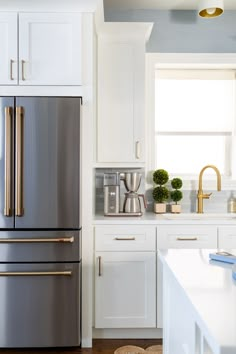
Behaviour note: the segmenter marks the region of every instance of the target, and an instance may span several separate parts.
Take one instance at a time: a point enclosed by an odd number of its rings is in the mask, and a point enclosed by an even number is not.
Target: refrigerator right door
[[[14,137],[13,133],[14,121],[13,115],[14,115],[14,97],[1,97],[0,100],[0,229],[10,229],[14,228],[14,207],[13,203],[14,199],[13,192],[13,171],[14,166],[13,163],[13,153],[14,143],[13,141]]]
[[[16,137],[15,178],[15,206],[16,212],[15,223],[15,227],[19,229],[80,229],[79,208],[80,193],[79,189],[80,143],[80,98],[76,97],[16,97],[16,129],[15,133]]]

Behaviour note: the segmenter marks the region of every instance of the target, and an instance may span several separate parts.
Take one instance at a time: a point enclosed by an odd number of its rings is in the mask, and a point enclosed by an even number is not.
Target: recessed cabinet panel
[[[227,249],[232,249],[230,248],[236,249],[236,227],[234,226],[225,226],[223,227],[219,227],[218,243],[218,247],[220,248]]]
[[[102,80],[100,87],[101,91],[99,95],[98,136],[98,160],[104,162],[118,161],[123,162],[128,162],[134,159],[134,138],[133,134],[134,116],[133,104],[134,86],[134,52],[131,44],[121,43],[117,44],[107,43],[102,45],[105,53],[99,69],[99,75]]]
[[[17,79],[18,75],[17,68],[17,13],[9,13],[3,12],[5,13],[0,13],[0,33],[1,37],[0,44],[0,85],[16,85],[18,81]]]
[[[97,252],[95,262],[96,262],[95,273],[95,287],[96,291],[95,298],[95,328],[135,328],[156,327],[156,316],[155,312],[156,306],[156,274],[155,269],[156,257],[155,252]]]
[[[97,162],[102,163],[144,163],[144,92],[145,82],[144,78],[145,66],[145,54],[144,43],[137,43],[137,41],[117,41],[117,39],[109,40],[103,38],[98,40],[98,113],[97,136]]]
[[[76,13],[72,14],[46,13],[19,13],[19,55],[20,85],[81,85],[81,14]]]

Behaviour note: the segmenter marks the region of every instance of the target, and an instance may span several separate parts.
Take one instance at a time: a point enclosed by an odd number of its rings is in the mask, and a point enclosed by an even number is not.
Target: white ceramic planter
[[[171,207],[171,212],[174,213],[181,213],[181,205],[179,204],[172,204]]]
[[[162,213],[166,213],[166,204],[164,203],[154,203],[154,213],[160,214]]]

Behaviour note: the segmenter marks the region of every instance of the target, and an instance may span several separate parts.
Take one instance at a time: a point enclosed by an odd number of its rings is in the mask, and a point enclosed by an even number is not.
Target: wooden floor
[[[162,344],[162,339],[94,339],[93,342],[93,348],[62,348],[38,349],[0,349],[0,354],[58,354],[74,354],[72,353],[79,354],[113,354],[116,349],[122,346],[129,345],[134,345],[139,346],[145,349],[149,346],[153,345]]]

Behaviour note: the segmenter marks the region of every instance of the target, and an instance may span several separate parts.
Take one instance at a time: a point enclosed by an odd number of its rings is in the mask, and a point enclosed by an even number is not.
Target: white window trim
[[[236,69],[236,54],[232,53],[163,53],[148,53],[146,56],[146,77],[145,98],[146,144],[146,164],[147,186],[153,186],[152,177],[152,172],[155,168],[155,152],[153,148],[155,144],[155,70],[158,69],[231,69]],[[222,189],[227,190],[236,189],[236,124],[235,122],[233,133],[232,150],[232,154],[231,158],[235,163],[232,164],[232,178],[222,178]],[[184,189],[188,190],[197,189],[197,185],[198,181],[192,176],[188,176],[184,182]],[[204,183],[204,188],[214,190],[216,187],[215,176],[213,175],[211,179],[205,178]]]

